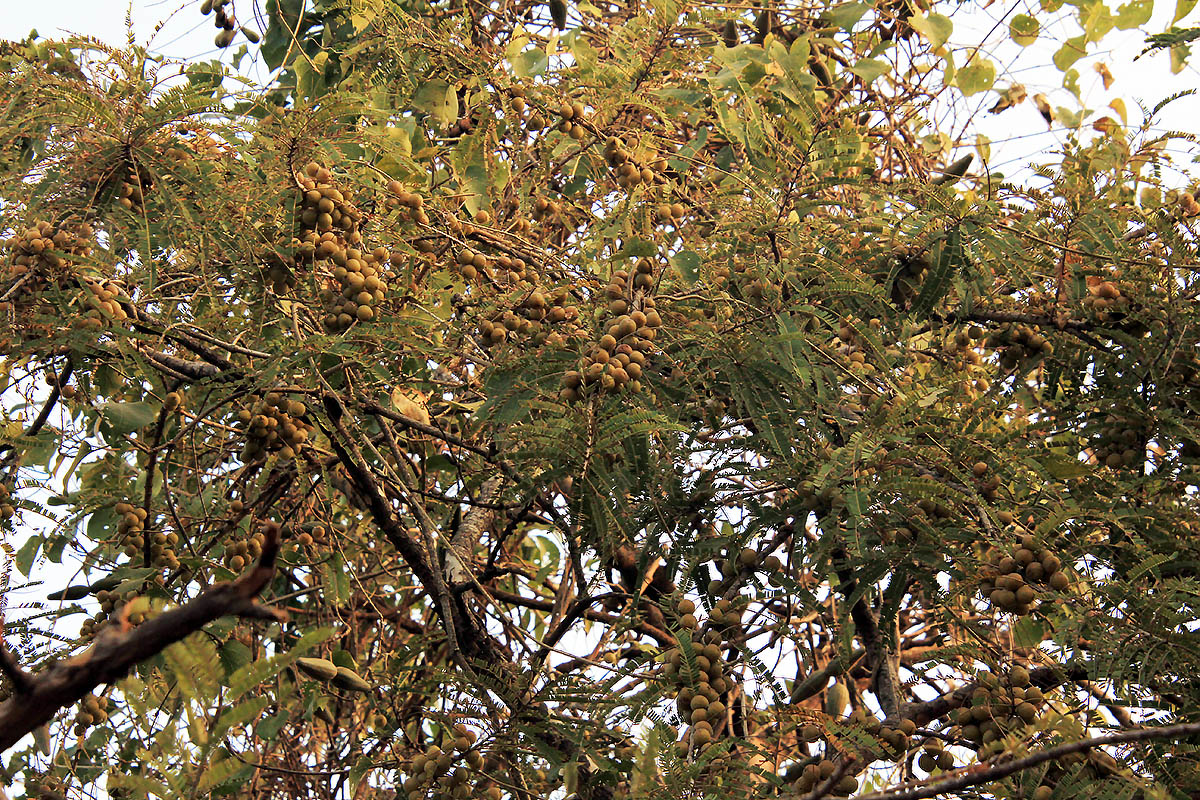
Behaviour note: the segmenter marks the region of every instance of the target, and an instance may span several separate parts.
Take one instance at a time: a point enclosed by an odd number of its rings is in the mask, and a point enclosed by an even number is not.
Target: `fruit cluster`
[[[402,261],[403,256],[399,253],[389,254],[386,249],[379,247],[371,251],[363,251],[353,248],[335,252],[331,258],[335,266],[330,275],[330,280],[319,294],[326,311],[322,322],[328,332],[342,332],[350,328],[355,322],[366,323],[377,318],[377,306],[385,300],[388,287],[386,280],[392,276],[388,266]]]
[[[612,317],[605,333],[592,346],[583,358],[580,369],[567,371],[563,377],[559,398],[566,402],[576,402],[592,390],[597,392],[640,391],[640,381],[648,356],[653,350],[653,341],[662,322],[650,292],[655,283],[654,266],[648,259],[639,259],[632,278],[626,270],[619,270],[614,273],[606,289],[606,294],[610,301],[608,309]]]
[[[833,350],[843,365],[852,372],[870,374],[875,371],[874,365],[868,361],[866,349],[867,343],[855,326],[862,322],[850,316],[842,319],[832,343]],[[873,327],[878,327],[880,323],[878,319],[872,319],[869,324]]]
[[[1036,326],[1021,324],[1005,324],[989,335],[986,341],[986,346],[998,351],[1000,365],[1006,369],[1013,369],[1025,361],[1033,361],[1052,354],[1054,349],[1052,343],[1041,334]]]
[[[146,168],[139,164],[130,166],[125,176],[121,179],[117,194],[117,202],[122,208],[138,213],[144,211],[145,197],[153,188],[153,180]]]
[[[8,487],[0,482],[0,526],[8,525],[16,514],[16,509],[15,502]]]
[[[126,556],[132,558],[142,552],[145,544],[144,535],[144,529],[147,513],[144,508],[136,507],[127,502],[119,502],[114,505],[114,510],[119,517],[117,525],[117,531]]]
[[[1110,314],[1125,312],[1130,305],[1128,297],[1123,294],[1117,284],[1109,280],[1100,280],[1093,282],[1089,281],[1088,293],[1083,299],[1083,305],[1094,314],[1099,321],[1106,321]]]
[[[558,111],[560,121],[557,127],[559,132],[567,135],[576,140],[583,139],[587,131],[584,123],[587,117],[587,112],[583,103],[577,101],[573,103],[564,103]]]
[[[903,719],[894,727],[884,725],[882,721],[867,712],[860,707],[855,709],[849,720],[853,724],[860,725],[864,731],[878,741],[882,752],[874,754],[892,760],[898,760],[907,752],[911,744],[911,736],[916,732],[916,725],[912,720]]]
[[[986,462],[980,461],[972,465],[971,473],[977,483],[981,495],[988,501],[994,501],[998,499],[998,493],[1001,483],[999,476],[993,473]]]
[[[1061,560],[1045,548],[1039,547],[1033,534],[1024,534],[1009,553],[996,548],[989,554],[988,564],[981,573],[979,590],[981,595],[997,607],[1019,616],[1027,615],[1032,611],[1036,602],[1045,600],[1038,587],[1061,591],[1065,590],[1070,582],[1066,572],[1062,571]]]
[[[899,248],[885,261],[885,265],[880,277],[885,279],[890,276],[892,280],[890,289],[892,301],[898,306],[906,307],[916,298],[931,265],[931,257],[928,249],[918,248]]]
[[[80,630],[80,636],[85,639],[89,638],[100,631],[109,621],[114,612],[136,596],[136,591],[131,589],[122,594],[107,590],[99,590],[94,594],[99,604],[99,610],[94,616],[83,621]]]
[[[298,237],[303,241],[311,241],[314,234],[333,232],[342,234],[350,245],[361,244],[359,228],[362,215],[352,201],[352,192],[348,189],[340,189],[335,185],[332,172],[316,162],[310,162],[304,166],[303,173],[296,177],[299,190]],[[326,256],[318,252],[318,257],[329,257],[333,253],[327,250]]]
[[[94,230],[86,223],[66,223],[58,225],[42,220],[8,238],[4,243],[4,248],[10,256],[5,278],[12,280],[24,278],[21,294],[28,295],[50,283],[61,284],[67,278],[66,270],[71,263],[90,257],[94,243]]]
[[[81,328],[96,330],[104,328],[109,320],[124,321],[128,316],[119,301],[124,295],[122,288],[113,282],[103,280],[98,281],[85,276],[81,281],[84,291],[80,297],[80,304],[88,308],[73,319],[73,324]]]
[[[1140,463],[1145,453],[1143,444],[1145,433],[1136,421],[1117,414],[1107,414],[1098,433],[1098,438],[1092,446],[1092,451],[1097,462],[1111,469],[1117,469],[1134,466]]]
[[[715,624],[702,634],[697,632],[698,623],[695,614],[696,607],[693,601],[683,598],[675,605],[679,628],[688,632],[690,659],[680,647],[673,648],[666,653],[663,676],[671,682],[675,692],[677,712],[690,727],[676,745],[681,756],[699,750],[714,740],[714,726],[719,726],[727,707],[720,697],[732,686],[730,680],[725,676],[721,645],[725,639]],[[720,622],[719,611],[713,609]]]
[[[1200,216],[1200,204],[1192,192],[1182,192],[1177,195],[1176,205],[1181,216],[1188,218]]]
[[[262,548],[266,535],[260,530],[251,535],[247,540],[236,542],[226,545],[224,555],[224,565],[233,572],[239,573],[249,564],[257,560],[262,552]]]
[[[806,764],[795,777],[789,775],[788,779],[791,784],[793,794],[798,795],[808,794],[829,779],[837,770],[837,763],[827,758],[823,758],[815,762]],[[833,797],[843,797],[848,796],[859,789],[859,779],[853,775],[843,775],[831,790],[828,796]]]
[[[145,551],[147,533],[145,529],[146,510],[126,502],[118,502],[113,508],[120,517],[117,527],[125,555],[133,559]],[[150,536],[150,553],[153,565],[160,568],[176,569],[181,565],[174,550],[179,538],[176,532],[154,531]]]
[[[387,185],[388,196],[386,202],[389,207],[397,209],[402,222],[415,222],[426,226],[429,222],[429,218],[424,208],[424,198],[419,194],[408,191],[399,180],[391,180]]]
[[[218,48],[227,48],[233,43],[235,36],[235,30],[240,30],[250,43],[257,43],[260,39],[259,34],[252,29],[242,26],[238,26],[233,12],[231,0],[204,0],[201,6],[201,13],[206,16],[213,12],[214,16],[214,26],[219,30],[214,42]],[[225,10],[227,6],[231,6],[229,10]]]
[[[297,255],[290,257],[271,249],[260,256],[260,269],[264,282],[270,285],[277,294],[283,294],[297,285],[296,266],[301,261],[310,261],[315,249],[312,244],[303,244],[297,239],[292,243]]]
[[[1007,676],[1002,679],[991,673],[981,673],[968,705],[958,709],[955,719],[962,737],[975,744],[980,759],[991,757],[1002,748],[1002,737],[1035,721],[1040,715],[1046,700],[1041,689],[1031,685],[1028,670],[1014,665]]]
[[[513,309],[503,311],[481,321],[479,330],[484,346],[497,345],[508,340],[511,333],[529,336],[535,345],[547,344],[560,347],[577,334],[578,307],[568,304],[571,296],[567,290],[561,289],[549,295],[540,291],[529,291],[520,298]],[[559,326],[559,330],[547,329],[552,325]]]
[[[91,726],[105,722],[108,718],[107,708],[109,699],[89,693],[80,700],[79,707],[74,719],[74,733],[78,736],[83,736]]]
[[[519,86],[513,86],[506,89],[505,92],[510,99],[510,105],[518,117],[523,117],[528,107],[525,89]]]
[[[304,419],[308,409],[302,402],[290,400],[277,392],[270,392],[252,409],[244,409],[239,412],[238,419],[245,427],[246,442],[241,456],[243,461],[251,461],[262,457],[269,453],[277,453],[285,458],[293,458],[306,441],[314,427]]]
[[[944,748],[942,739],[931,737],[922,742],[922,750],[917,760],[917,765],[923,770],[930,773],[935,769],[946,771],[953,769],[955,765],[955,760],[953,754]]]
[[[654,162],[641,166],[634,160],[633,156],[619,137],[611,137],[606,140],[603,152],[606,160],[615,171],[617,185],[628,192],[640,184],[653,185],[660,172],[666,169],[666,160],[658,157]],[[668,216],[675,219],[682,217],[685,211],[681,205],[678,213],[668,204]]]
[[[671,223],[678,223],[686,215],[687,211],[686,207],[682,203],[676,202],[674,203],[663,203],[658,205],[655,210],[655,215],[659,222],[664,224]]]
[[[974,347],[985,335],[984,330],[978,326],[970,326],[969,328],[956,331],[953,335],[947,338],[942,348],[942,353],[946,356],[953,357],[958,356],[969,365],[978,367],[982,362],[982,357]]]
[[[563,210],[561,202],[557,200],[544,198],[539,196],[534,199],[533,204],[533,216],[536,221],[541,221],[556,218],[562,215]]]
[[[465,800],[476,795],[470,783],[471,771],[480,771],[484,765],[483,754],[475,747],[476,733],[460,723],[453,728],[455,736],[445,752],[438,744],[431,745],[412,759],[410,776],[404,781],[403,787],[408,800],[422,800],[427,797],[431,800]],[[457,760],[465,760],[465,766],[454,767]],[[489,791],[486,796],[493,797],[497,794]]]

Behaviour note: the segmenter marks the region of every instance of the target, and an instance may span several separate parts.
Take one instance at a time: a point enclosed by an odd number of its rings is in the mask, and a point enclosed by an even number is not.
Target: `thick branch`
[[[894,791],[877,792],[858,796],[853,800],[919,800],[936,797],[968,787],[996,781],[1039,764],[1100,746],[1158,739],[1175,739],[1200,733],[1200,723],[1187,723],[1170,726],[1140,729],[1068,743],[1037,752],[1022,758],[1005,761],[997,760],[982,768],[976,767],[957,771],[953,777],[916,787]]]
[[[850,612],[856,631],[863,643],[872,675],[872,688],[885,714],[890,717],[898,712],[901,698],[900,686],[895,661],[895,645],[889,645],[879,629],[878,620],[866,600],[866,593],[861,593],[851,607]],[[848,599],[856,594],[858,587],[857,581],[845,566],[845,553],[839,548],[834,554],[835,564],[839,565],[837,571],[838,576],[842,583],[840,590]]]
[[[285,613],[256,603],[253,599],[270,582],[278,549],[278,525],[266,525],[262,555],[255,567],[233,582],[216,584],[183,606],[165,612],[133,628],[114,625],[101,632],[91,647],[81,655],[29,677],[23,690],[18,686],[11,697],[0,705],[0,753],[12,747],[23,737],[51,720],[59,710],[77,702],[97,686],[117,682],[140,663],[219,618],[230,615],[275,621],[287,618]]]

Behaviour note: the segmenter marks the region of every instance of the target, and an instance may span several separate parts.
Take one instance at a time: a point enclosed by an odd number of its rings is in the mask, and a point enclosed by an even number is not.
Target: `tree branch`
[[[91,647],[80,655],[28,678],[23,688],[0,705],[0,753],[13,746],[29,733],[50,721],[59,710],[78,701],[98,685],[115,683],[140,663],[217,619],[229,615],[274,621],[286,620],[286,613],[257,603],[252,599],[263,590],[272,577],[278,548],[279,525],[266,524],[262,555],[254,568],[234,581],[214,585],[183,606],[167,611],[133,628],[114,625],[101,632]],[[5,673],[23,675],[5,650]]]
[[[879,792],[856,796],[853,800],[918,800],[935,797],[967,787],[995,781],[1045,762],[1105,745],[1160,739],[1171,739],[1200,733],[1200,723],[1185,723],[1171,726],[1141,729],[1067,743],[1043,750],[1025,757],[1008,761],[999,760],[991,762],[990,766],[978,765],[960,770],[953,777],[920,786],[894,791]]]

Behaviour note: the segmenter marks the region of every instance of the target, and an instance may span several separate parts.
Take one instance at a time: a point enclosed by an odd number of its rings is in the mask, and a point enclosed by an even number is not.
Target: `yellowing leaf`
[[[1084,30],[1084,37],[1086,42],[1094,42],[1098,41],[1113,28],[1114,21],[1108,7],[1102,2],[1096,2],[1088,5],[1080,12],[1079,21]]]
[[[1001,98],[995,103],[989,111],[993,114],[998,114],[1024,101],[1026,97],[1026,90],[1024,86],[1020,84],[1013,84],[1001,92]]]
[[[940,47],[948,41],[953,29],[953,22],[943,14],[931,13],[927,15],[914,15],[909,20],[910,26],[924,37],[935,48]]]
[[[1106,64],[1101,62],[1094,65],[1094,70],[1101,78],[1103,86],[1107,90],[1110,88],[1114,80],[1114,77]]]
[[[991,150],[990,144],[991,140],[986,136],[982,134],[978,134],[976,138],[976,149],[982,161],[986,162],[990,160]]]
[[[858,61],[849,71],[861,78],[864,84],[869,84],[882,75],[890,70],[890,65],[886,62],[876,59],[865,58]]]
[[[424,399],[419,393],[409,390],[403,390],[397,387],[391,391],[391,400],[394,408],[404,417],[426,425],[430,425],[430,417]]]
[[[1109,103],[1109,107],[1118,114],[1123,124],[1127,124],[1127,108],[1122,98],[1116,98]]]

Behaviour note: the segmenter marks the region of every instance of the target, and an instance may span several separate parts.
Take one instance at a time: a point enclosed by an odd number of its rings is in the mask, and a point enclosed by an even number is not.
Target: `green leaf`
[[[1046,631],[1045,623],[1033,615],[1021,617],[1013,627],[1013,646],[1017,648],[1030,648],[1039,646],[1045,637]]]
[[[1041,460],[1041,464],[1046,473],[1055,479],[1062,480],[1080,477],[1090,474],[1094,469],[1073,456],[1066,454],[1051,454]]]
[[[1086,54],[1085,37],[1081,35],[1067,39],[1053,57],[1053,62],[1060,71],[1066,72],[1072,65]]]
[[[1132,0],[1118,7],[1114,22],[1115,26],[1121,30],[1126,30],[1144,25],[1150,20],[1153,10],[1153,0]]]
[[[330,558],[322,568],[324,577],[323,581],[326,593],[331,600],[337,604],[343,604],[349,599],[350,591],[350,583],[342,557],[340,553],[334,552]]]
[[[1198,0],[1177,0],[1176,7],[1171,23],[1173,25],[1178,22],[1191,13],[1197,4]]]
[[[960,228],[956,226],[951,229],[944,242],[935,245],[932,255],[932,265],[923,282],[921,292],[912,304],[912,312],[919,315],[928,314],[949,290],[953,278],[965,262],[965,255],[961,240],[962,236]]]
[[[1084,37],[1086,42],[1097,42],[1113,28],[1113,18],[1107,6],[1102,2],[1095,2],[1081,9],[1079,16],[1079,22],[1084,31]]]
[[[224,643],[219,652],[219,658],[227,674],[231,674],[251,662],[251,651],[246,645],[239,641],[231,638]]]
[[[849,32],[857,24],[870,8],[868,4],[860,2],[853,2],[839,5],[825,11],[822,15],[822,19],[832,25]]]
[[[1079,70],[1072,68],[1065,72],[1063,80],[1063,86],[1075,96],[1077,100],[1081,100],[1081,89],[1078,82],[1080,77]]]
[[[1171,46],[1169,51],[1172,74],[1177,74],[1181,72],[1186,65],[1187,60],[1191,50],[1190,46],[1181,44]]]
[[[694,284],[698,278],[699,270],[701,263],[701,258],[696,252],[684,250],[669,258],[670,263],[689,284]]]
[[[964,95],[969,96],[989,89],[993,86],[996,75],[995,65],[988,59],[978,55],[968,64],[957,71],[957,85]]]
[[[543,73],[549,65],[549,60],[545,51],[540,48],[535,47],[524,51],[511,60],[514,73],[523,78],[534,77]]]
[[[882,75],[886,73],[891,69],[891,65],[884,61],[877,59],[865,58],[860,60],[851,67],[849,71],[861,78],[865,84],[869,84]]]
[[[949,17],[936,13],[931,13],[927,15],[913,15],[909,21],[910,26],[924,37],[930,44],[935,49],[945,44],[948,40],[953,30],[953,23]]]
[[[267,696],[257,696],[237,705],[222,714],[213,729],[213,738],[222,738],[233,728],[245,725],[253,720],[258,719],[272,700]]]
[[[36,535],[31,535],[21,547],[14,558],[14,562],[18,570],[25,576],[29,576],[32,565],[43,542],[43,537]]]
[[[436,79],[424,83],[419,87],[413,98],[413,108],[425,113],[444,127],[448,127],[456,121],[459,113],[457,93],[454,88],[444,80]]]
[[[1036,42],[1040,32],[1040,23],[1033,17],[1022,13],[1014,16],[1009,25],[1009,34],[1013,41],[1024,48]]]
[[[144,401],[124,403],[109,402],[100,407],[100,414],[116,435],[124,435],[149,425],[156,419],[159,412],[158,406]]]

